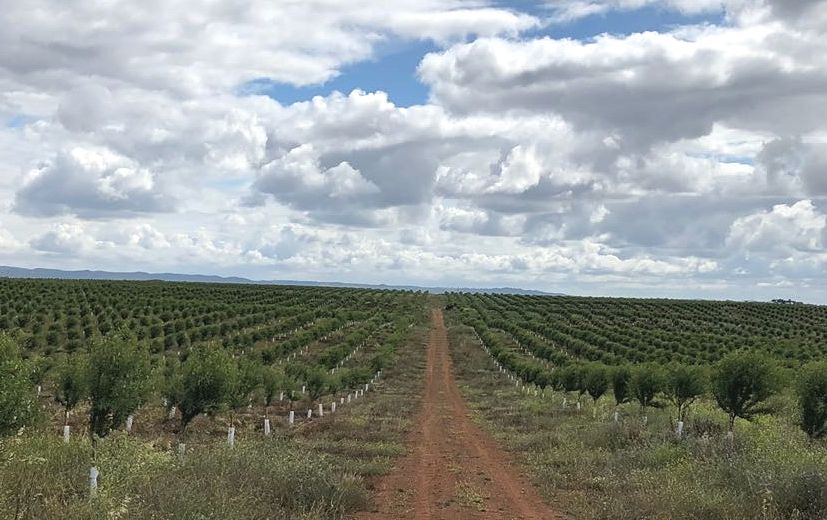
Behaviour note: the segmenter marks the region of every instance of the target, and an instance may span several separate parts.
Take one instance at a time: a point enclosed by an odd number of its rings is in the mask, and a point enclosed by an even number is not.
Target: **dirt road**
[[[446,331],[441,310],[435,308],[432,313],[432,327],[428,341],[426,383],[422,407],[415,432],[410,440],[412,450],[378,486],[377,511],[360,515],[359,519],[516,519],[533,520],[562,518],[551,511],[531,486],[512,466],[507,455],[498,447],[490,436],[478,428],[470,418],[470,412],[459,392],[453,373]]]

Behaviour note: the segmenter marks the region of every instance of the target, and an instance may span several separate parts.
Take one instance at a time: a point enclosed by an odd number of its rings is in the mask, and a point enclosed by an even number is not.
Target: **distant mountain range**
[[[435,294],[441,294],[447,292],[464,292],[529,295],[561,296],[561,294],[507,287],[481,288],[453,287],[435,287],[408,285],[364,284],[336,282],[328,282],[285,280],[258,281],[240,277],[225,277],[209,275],[195,275],[170,273],[116,272],[89,270],[70,271],[62,270],[37,268],[33,269],[5,266],[0,266],[0,278],[72,279],[77,280],[110,280],[188,282],[205,283],[244,284],[335,287],[356,288],[366,288],[388,290],[422,290]]]

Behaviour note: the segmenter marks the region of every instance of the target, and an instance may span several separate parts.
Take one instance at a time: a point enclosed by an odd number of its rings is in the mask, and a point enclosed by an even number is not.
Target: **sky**
[[[146,1],[0,0],[0,264],[27,267],[218,274],[256,278],[477,287],[509,286],[584,295],[765,300],[778,297],[827,304],[827,1],[811,0],[256,0]]]

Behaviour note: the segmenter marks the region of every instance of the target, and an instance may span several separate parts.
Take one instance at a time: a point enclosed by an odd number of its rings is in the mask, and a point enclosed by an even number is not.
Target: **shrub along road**
[[[549,509],[528,481],[512,467],[508,455],[497,446],[492,438],[475,425],[470,416],[470,411],[460,394],[454,377],[442,311],[433,308],[432,325],[427,344],[426,384],[416,428],[410,440],[411,451],[400,462],[392,473],[379,482],[375,512],[360,515],[362,519],[412,518],[417,519],[456,519],[477,518],[533,520],[563,518]]]

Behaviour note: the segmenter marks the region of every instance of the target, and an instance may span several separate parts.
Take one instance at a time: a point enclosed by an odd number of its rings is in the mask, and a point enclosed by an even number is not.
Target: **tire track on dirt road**
[[[430,519],[510,519],[531,520],[564,519],[546,505],[531,485],[514,468],[508,455],[496,445],[495,441],[472,422],[470,410],[461,396],[454,378],[446,330],[441,309],[432,309],[432,325],[427,344],[426,384],[416,428],[409,441],[411,452],[400,460],[394,471],[379,482],[377,490],[376,511],[360,514],[357,518],[364,520],[403,519],[425,520]]]

